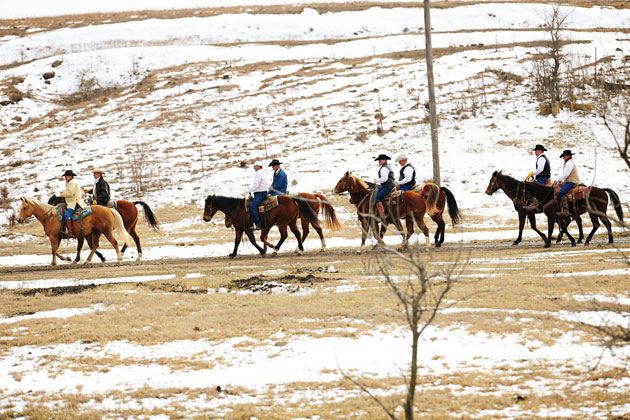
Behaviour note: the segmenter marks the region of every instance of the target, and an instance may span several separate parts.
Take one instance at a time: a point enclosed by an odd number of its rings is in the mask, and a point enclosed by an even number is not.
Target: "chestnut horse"
[[[270,210],[261,213],[262,230],[260,238],[264,245],[262,248],[257,244],[251,227],[250,214],[245,199],[214,195],[210,195],[206,198],[203,216],[203,220],[207,222],[219,211],[223,212],[226,216],[226,225],[231,224],[235,229],[235,237],[234,250],[229,256],[235,258],[243,233],[246,233],[250,241],[263,256],[265,254],[268,246],[272,248],[277,252],[287,237],[287,227],[289,227],[297,239],[299,252],[303,251],[301,235],[297,227],[297,218],[301,213],[309,223],[315,223],[317,219],[312,209],[306,201],[286,196],[278,196],[279,206]],[[269,231],[273,225],[277,225],[281,236],[279,242],[275,246],[266,241]]]
[[[122,254],[119,249],[118,243],[131,243],[132,239],[125,229],[121,216],[117,211],[101,206],[93,205],[91,214],[82,220],[73,221],[73,231],[77,236],[80,248],[86,238],[91,250],[86,262],[90,262],[99,244],[100,235],[104,235],[114,248],[119,262],[122,258]],[[57,253],[61,239],[61,230],[62,224],[57,215],[57,207],[34,200],[22,198],[22,204],[19,211],[18,222],[22,223],[29,217],[34,215],[43,226],[44,230],[50,241],[53,260],[51,265],[56,265],[56,258],[68,260]]]
[[[336,215],[334,208],[330,203],[326,196],[322,194],[314,193],[297,193],[301,197],[309,204],[310,209],[300,207],[300,215],[302,230],[302,242],[304,242],[309,233],[309,225],[312,225],[315,230],[318,234],[321,242],[321,247],[320,251],[324,251],[326,247],[326,244],[320,222],[318,216],[321,208],[324,219],[325,226],[332,231],[340,230],[342,227]],[[315,214],[314,222],[309,218],[307,214],[302,214],[305,212]]]
[[[423,220],[426,209],[425,201],[420,195],[412,191],[406,191],[402,193],[401,206],[384,206],[387,214],[386,219],[382,224],[394,223],[403,237],[403,247],[408,246],[408,241],[414,232],[414,220],[425,236],[427,245],[430,245],[429,236],[429,232]],[[338,182],[333,190],[335,194],[339,194],[348,191],[350,195],[350,202],[356,206],[358,219],[361,225],[362,231],[362,238],[360,252],[364,249],[366,238],[371,224],[374,237],[380,245],[384,245],[378,229],[378,224],[373,220],[373,212],[370,207],[370,196],[373,190],[371,190],[366,182],[359,178],[354,176],[348,170]],[[399,221],[404,218],[405,219],[407,230],[406,235]]]
[[[142,259],[142,249],[139,235],[137,233],[136,229],[138,218],[138,211],[135,205],[141,205],[144,211],[146,223],[154,230],[159,230],[158,222],[156,217],[149,205],[142,201],[132,201],[122,200],[115,200],[115,208],[119,213],[123,220],[125,228],[129,233],[133,239],[138,252],[137,260]],[[48,200],[48,204],[56,206],[61,203],[65,203],[65,198],[54,195]],[[96,254],[102,262],[106,260],[101,253],[96,250]],[[77,248],[76,262],[80,259],[81,248]],[[127,243],[120,249],[123,254],[127,248]]]

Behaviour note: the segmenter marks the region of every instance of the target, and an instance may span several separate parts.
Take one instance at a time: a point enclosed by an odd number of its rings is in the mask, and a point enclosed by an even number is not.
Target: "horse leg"
[[[123,256],[123,255],[119,248],[118,243],[114,237],[110,229],[110,231],[104,234],[106,238],[114,248],[116,252],[117,258],[118,263],[122,260]]]
[[[84,237],[83,236],[79,236],[77,239],[77,251],[75,259],[73,262],[74,265],[80,261],[80,255],[83,245],[84,241]]]
[[[600,216],[600,219],[606,228],[608,233],[608,243],[613,243],[614,241],[613,239],[612,228],[611,224],[609,220],[606,216]]]
[[[261,232],[261,236],[260,239],[263,244],[264,244],[264,248],[263,248],[266,254],[267,247],[275,248],[274,247],[274,246],[267,241],[269,230],[270,232],[270,228],[263,228]]]
[[[253,231],[250,229],[246,229],[245,232],[250,241],[254,247],[258,250],[260,254],[264,256],[265,252],[266,254],[266,249],[264,249],[257,244]],[[236,256],[236,255],[237,254],[233,255]]]
[[[279,242],[275,245],[277,246],[273,246],[274,250],[274,254],[278,252],[281,246],[288,236],[287,231],[287,225],[285,224],[278,224],[278,229],[280,233],[280,237]],[[298,240],[300,247],[301,245],[300,240],[298,236]]]
[[[408,215],[405,218],[405,224],[407,232],[406,240],[407,242],[408,243],[414,232],[414,222],[413,217],[412,217]]]
[[[93,234],[92,232],[91,242],[92,248],[91,246],[91,251],[89,255],[84,264],[86,264],[90,263],[93,256],[95,252],[98,247],[100,235],[100,233],[98,233],[94,232]]]
[[[522,235],[525,223],[525,216],[526,214],[524,210],[517,210],[519,219],[519,229],[518,236],[514,242],[513,241],[513,246],[515,246],[519,244],[522,240]]]
[[[423,217],[417,214],[414,214],[414,216],[416,223],[425,236],[425,246],[430,247],[429,231],[428,228],[424,222]]]
[[[556,223],[555,213],[555,209],[554,206],[550,206],[550,208],[545,211],[545,215],[547,216],[548,227],[548,231],[547,236],[544,247],[546,248],[550,248],[551,244],[551,240],[553,232],[554,226]],[[560,228],[561,230],[561,225]]]
[[[303,245],[303,239],[301,238],[301,234],[298,228],[297,227],[297,223],[294,221],[289,224],[289,226],[292,232],[296,238],[298,242],[298,249],[297,253],[301,255],[301,254],[304,250]],[[323,247],[322,250],[320,251],[323,251]]]
[[[569,239],[571,243],[571,246],[574,247],[576,246],[576,242],[575,240],[570,233],[569,234],[568,227],[570,222],[565,222],[565,219],[564,219],[562,220],[561,221],[561,228],[564,233]]]
[[[600,224],[597,216],[590,213],[589,214],[590,218],[592,222],[592,229],[586,239],[585,244],[586,245],[590,244],[592,238],[598,228],[599,228]]]
[[[358,252],[359,254],[362,253],[365,248],[365,243],[367,238],[369,227],[369,222],[366,217],[362,217],[361,219],[360,217],[361,227],[361,232],[362,236],[361,240],[361,244],[360,248]]]
[[[576,213],[574,214],[574,218],[578,226],[579,232],[578,240],[577,243],[582,243],[582,242],[584,238],[583,231],[582,220],[580,216]]]
[[[59,237],[50,234],[49,239],[51,244],[52,258],[51,266],[55,266],[56,264],[57,251],[59,247],[60,243],[60,241]]]
[[[533,213],[528,213],[527,216],[530,223],[531,227],[535,232],[539,234],[545,243],[547,242],[547,238],[543,232],[537,229],[536,222],[535,214]]]
[[[432,214],[431,219],[437,224],[437,228],[436,232],[434,236],[435,241],[435,245],[436,247],[440,247],[444,240],[445,223],[442,218],[440,214],[437,213],[433,215]]]
[[[234,258],[237,254],[237,251],[240,244],[242,238],[243,232],[242,230],[237,228],[236,230],[235,228],[235,233],[234,248],[232,253],[228,255],[230,258]]]
[[[324,239],[323,231],[320,224],[318,223],[313,223],[312,225],[318,234],[320,238],[321,243],[321,247],[320,252],[322,252],[325,250],[326,246],[325,237]],[[304,243],[305,237],[303,234],[302,240],[302,244]]]
[[[384,224],[381,224],[380,230],[379,232],[379,236],[382,238],[380,239],[384,238],[388,226]]]

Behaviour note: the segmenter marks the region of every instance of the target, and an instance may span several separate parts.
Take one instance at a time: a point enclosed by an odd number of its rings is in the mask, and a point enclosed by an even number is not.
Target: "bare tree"
[[[417,386],[417,378],[419,366],[418,359],[418,354],[420,346],[420,338],[425,331],[434,321],[440,309],[446,307],[446,297],[452,289],[465,264],[461,248],[454,252],[453,262],[447,265],[436,266],[431,264],[433,253],[430,248],[422,253],[419,247],[412,247],[404,251],[398,251],[389,247],[380,247],[379,252],[373,260],[375,267],[369,267],[381,275],[401,306],[406,325],[411,333],[411,349],[409,374],[404,376],[406,388],[406,395],[403,405],[405,419],[410,420],[414,418],[414,403]],[[379,405],[389,418],[395,419],[394,410],[389,408],[365,386],[358,381],[344,374],[344,376],[357,386]],[[401,268],[406,275],[401,276],[393,275],[394,270],[400,272]]]
[[[135,194],[139,196],[143,193],[145,187],[144,182],[145,168],[145,164],[147,156],[146,150],[147,146],[145,143],[136,143],[130,154],[130,162],[129,162],[132,175],[132,180]]]
[[[608,129],[612,136],[615,142],[615,146],[620,157],[626,164],[630,171],[630,154],[629,156],[630,148],[630,113],[627,114],[625,118],[625,122],[618,123],[623,127],[623,140],[619,140],[618,136],[616,134],[616,130],[613,129],[609,123],[605,112],[602,116],[605,125]]]
[[[438,126],[438,119],[437,115],[435,93],[433,71],[432,42],[431,37],[431,28],[430,7],[429,0],[424,0],[423,4],[424,8],[424,24],[426,61],[427,69],[427,85],[429,97],[429,107],[431,131],[432,147],[433,175],[433,182],[439,185],[441,184],[441,179],[439,157]]]

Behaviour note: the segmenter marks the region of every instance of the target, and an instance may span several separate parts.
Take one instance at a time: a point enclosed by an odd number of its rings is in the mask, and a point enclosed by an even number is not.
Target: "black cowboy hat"
[[[269,164],[268,167],[271,167],[276,165],[280,165],[283,163],[281,162],[277,159],[273,159]]]
[[[539,144],[537,144],[532,150],[532,151],[539,150],[543,151],[544,152],[549,150],[547,149],[543,146],[544,145]]]
[[[571,156],[575,154],[573,153],[572,153],[570,149],[565,149],[567,150],[564,150],[560,156],[560,158],[561,158],[568,155],[569,156]]]
[[[392,159],[388,156],[384,154],[379,154],[375,159],[374,157],[374,161],[383,160],[390,160]]]
[[[78,176],[71,170],[66,170],[62,176],[63,177],[67,176],[71,176],[73,177]]]

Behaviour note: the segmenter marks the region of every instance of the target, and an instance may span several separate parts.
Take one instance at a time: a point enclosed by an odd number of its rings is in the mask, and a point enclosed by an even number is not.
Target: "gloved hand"
[[[527,174],[527,178],[533,178],[534,176],[534,172],[532,171]]]

